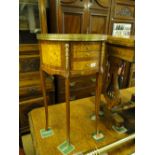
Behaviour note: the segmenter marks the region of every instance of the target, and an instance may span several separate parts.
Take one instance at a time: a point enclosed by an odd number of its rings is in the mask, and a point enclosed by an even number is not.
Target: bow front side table
[[[77,76],[81,76],[85,75],[96,74],[96,86],[95,105],[96,121],[95,126],[95,130],[96,136],[99,132],[98,125],[98,116],[100,99],[101,93],[102,81],[103,67],[105,56],[106,48],[105,48],[107,36],[94,34],[40,34],[36,36],[39,41],[41,62],[40,72],[42,88],[44,100],[45,110],[45,115],[46,119],[45,130],[48,130],[48,108],[46,96],[45,81],[45,73],[52,75],[59,75],[65,77],[65,82],[66,114],[66,140],[70,145],[70,100],[69,102],[70,96],[70,77]]]

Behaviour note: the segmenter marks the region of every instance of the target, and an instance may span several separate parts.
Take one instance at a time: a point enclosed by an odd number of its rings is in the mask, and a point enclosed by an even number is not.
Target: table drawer
[[[94,59],[90,60],[80,61],[76,60],[78,61],[73,61],[72,65],[71,66],[71,70],[77,71],[90,70],[98,70],[99,66],[97,59],[95,60]]]
[[[134,48],[130,47],[132,48],[122,47],[116,46],[112,46],[108,45],[108,51],[109,55],[114,57],[122,59],[129,62],[133,62],[134,60],[134,54],[135,56]]]
[[[72,44],[73,58],[86,58],[91,57],[95,58],[94,57],[98,58],[99,56],[100,47],[100,43],[91,42],[87,42],[85,43],[80,43]]]

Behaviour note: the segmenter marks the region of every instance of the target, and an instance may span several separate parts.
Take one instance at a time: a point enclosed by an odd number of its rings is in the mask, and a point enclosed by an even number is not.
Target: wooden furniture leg
[[[48,130],[48,105],[46,95],[46,90],[45,77],[45,73],[41,68],[40,70],[41,84],[42,91],[43,93],[44,104],[45,110],[45,117],[46,121],[45,126],[45,130]]]
[[[100,102],[101,95],[102,81],[102,75],[98,73],[96,75],[96,82],[97,80],[96,85],[96,89],[95,102],[95,106],[96,120],[96,125],[95,126],[96,130],[96,134],[100,133],[99,132],[98,126],[99,114],[98,116],[99,112]]]
[[[65,90],[66,94],[65,93],[66,100],[66,129],[67,141],[69,145],[70,143],[70,84],[69,86],[70,81],[68,77],[66,78],[65,79],[65,86],[66,92]]]

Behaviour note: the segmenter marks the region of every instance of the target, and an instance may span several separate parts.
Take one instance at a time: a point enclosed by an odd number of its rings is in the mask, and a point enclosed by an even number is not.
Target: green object
[[[98,142],[99,142],[103,141],[105,136],[103,134],[100,130],[97,137],[97,135],[96,132],[92,134],[93,139]]]
[[[127,130],[124,126],[120,127],[116,127],[115,125],[112,126],[113,130],[115,130],[117,133],[122,134],[127,132]]]
[[[64,155],[66,155],[73,151],[75,148],[71,143],[70,146],[66,140],[65,142],[61,144],[57,147],[60,152]]]
[[[40,132],[42,138],[46,138],[52,136],[54,133],[52,129],[50,128],[47,129],[49,130],[41,129]]]

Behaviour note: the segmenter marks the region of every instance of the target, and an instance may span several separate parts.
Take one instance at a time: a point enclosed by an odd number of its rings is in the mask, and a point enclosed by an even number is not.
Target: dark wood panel
[[[31,72],[38,71],[40,67],[40,60],[39,56],[31,56],[33,57],[25,58],[20,58],[19,62],[20,66],[20,72],[22,73],[27,72]]]
[[[74,13],[64,12],[63,17],[63,33],[81,33],[82,27],[82,14]]]
[[[20,130],[21,134],[23,134],[27,132],[29,132],[30,128],[29,130],[28,115],[28,113],[32,110],[36,108],[43,107],[44,105],[43,101],[43,97],[39,96],[37,97],[30,98],[22,101],[20,101],[19,108],[20,124]],[[51,96],[47,96],[48,101],[52,101],[50,100]],[[49,106],[50,105],[54,102],[49,102]],[[49,94],[53,97],[54,94]]]
[[[35,103],[31,101],[35,99],[31,99],[27,101],[29,102],[26,102],[26,105],[24,102],[20,102],[20,106],[19,104],[20,107],[19,111],[20,115],[20,122],[21,128],[23,128],[27,126],[28,126],[28,114],[32,109],[43,106],[43,97],[41,100],[41,98],[37,98],[39,99],[36,99]]]
[[[133,20],[134,18],[134,6],[128,6],[125,4],[117,4],[115,7],[114,14],[114,18],[123,19]]]
[[[108,22],[107,19],[108,17],[107,16],[99,15],[92,14],[90,17],[90,33],[94,33],[105,34],[107,33],[107,28],[108,24],[107,26]]]
[[[111,1],[112,0],[96,0],[97,4],[98,4],[103,7],[108,7],[110,5]]]
[[[61,0],[62,3],[71,3],[76,1],[78,0]]]
[[[94,96],[95,94],[95,86],[90,86],[92,87],[86,87],[81,89],[80,87],[80,89],[72,90],[70,93],[70,101],[83,98],[91,96]],[[65,92],[61,93],[58,93],[57,96],[57,101],[58,103],[63,102],[65,102]]]
[[[19,78],[20,78],[19,85],[19,94],[20,98],[31,96],[32,98],[32,96],[41,95],[42,93],[41,88],[40,77],[39,72],[28,72],[26,73],[20,73]],[[54,89],[53,79],[49,77],[47,77],[46,84],[46,90],[49,92],[54,92],[55,87]]]
[[[130,72],[129,79],[128,87],[131,87],[135,86],[135,63],[132,63],[130,68]]]
[[[85,88],[89,86],[95,86],[96,84],[96,77],[95,75],[91,75],[91,76],[75,77],[70,79],[70,89],[71,91],[82,88]],[[65,79],[63,78],[58,78],[57,89],[58,89],[58,93],[64,93],[65,91]]]

